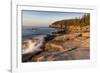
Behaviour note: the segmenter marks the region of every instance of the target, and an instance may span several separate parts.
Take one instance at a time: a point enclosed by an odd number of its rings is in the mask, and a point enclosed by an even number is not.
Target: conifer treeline
[[[68,19],[54,22],[54,23],[49,26],[50,27],[55,28],[59,28],[66,29],[70,26],[72,25],[75,26],[85,26],[90,25],[90,14],[86,14],[82,16],[82,18]]]

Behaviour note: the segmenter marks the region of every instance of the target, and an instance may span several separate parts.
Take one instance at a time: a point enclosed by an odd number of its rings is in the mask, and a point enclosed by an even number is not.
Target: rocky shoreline
[[[65,61],[70,60],[83,60],[90,59],[90,15],[89,14],[83,15],[82,18],[66,19],[58,21],[55,22],[50,25],[49,24],[49,28],[55,28],[60,30],[55,32],[49,33],[48,33],[44,39],[44,42],[39,47],[37,41],[36,43],[32,42],[35,40],[32,40],[31,45],[32,47],[29,46],[28,42],[26,42],[26,46],[28,43],[28,48],[32,49],[33,50],[33,52],[26,54],[22,54],[22,62],[36,62],[41,61],[39,62],[44,61],[62,61],[67,60]],[[33,49],[41,49],[41,51],[34,52],[36,53],[34,54],[33,55],[34,50]],[[39,41],[40,43],[42,42],[40,41]],[[22,45],[23,47],[23,44]]]
[[[27,55],[23,55],[23,62],[30,62],[45,61],[54,61],[69,60],[74,60],[89,59],[90,57],[90,48],[89,46],[90,42],[89,44],[90,37],[89,30],[89,26],[87,26],[82,28],[84,28],[81,32],[77,33],[77,32],[72,33],[74,32],[66,33],[62,34],[61,31],[59,34],[55,35],[51,34],[53,35],[47,35],[47,38],[46,36],[45,41],[43,47],[42,45],[43,49],[42,51],[37,53],[34,55],[31,54]],[[27,57],[26,61],[25,58],[25,57]],[[87,29],[85,28],[87,27]]]

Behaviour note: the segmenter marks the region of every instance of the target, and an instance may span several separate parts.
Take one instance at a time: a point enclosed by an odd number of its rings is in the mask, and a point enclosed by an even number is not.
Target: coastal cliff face
[[[54,28],[63,29],[67,31],[68,32],[76,32],[83,31],[81,30],[85,27],[83,26],[87,26],[87,28],[90,24],[90,15],[89,14],[85,15],[81,18],[69,19],[68,19],[57,21],[48,26],[51,28]]]

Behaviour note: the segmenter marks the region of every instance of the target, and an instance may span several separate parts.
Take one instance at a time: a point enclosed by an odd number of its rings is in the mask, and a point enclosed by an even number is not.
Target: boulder
[[[65,49],[62,43],[60,43],[57,41],[51,41],[45,44],[45,51],[54,51],[52,52],[57,51],[63,51]]]

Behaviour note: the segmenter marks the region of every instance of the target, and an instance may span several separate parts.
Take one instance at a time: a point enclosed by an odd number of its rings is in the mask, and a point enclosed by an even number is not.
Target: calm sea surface
[[[46,27],[41,27],[27,26],[23,26],[22,29],[22,38],[23,40],[26,39],[32,38],[38,36],[50,34],[50,33],[58,31],[58,29]]]

